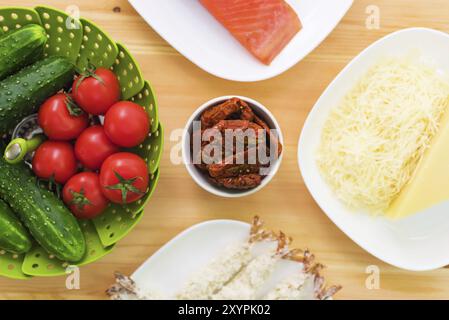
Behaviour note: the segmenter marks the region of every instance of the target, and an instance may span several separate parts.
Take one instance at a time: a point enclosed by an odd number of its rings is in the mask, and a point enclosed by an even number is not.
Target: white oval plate
[[[257,60],[228,33],[225,28],[220,25],[197,0],[128,0],[154,30],[179,52],[202,69],[220,78],[237,81],[257,81],[271,78],[284,72],[296,64],[313,50],[330,34],[352,5],[353,0],[288,0],[299,16],[304,27],[273,62],[270,66],[266,66]]]
[[[347,65],[329,86],[319,99],[308,116],[299,141],[298,156],[300,169],[306,185],[315,200],[321,208],[336,225],[360,246],[373,255],[386,262],[400,268],[418,271],[436,269],[449,264],[449,202],[444,203],[405,219],[394,221],[381,217],[374,217],[364,213],[350,211],[341,203],[321,176],[316,164],[315,157],[324,123],[330,111],[356,83],[370,67],[377,63],[382,57],[394,55],[404,56],[416,52],[424,59],[434,64],[439,71],[449,74],[449,34],[425,28],[413,28],[399,31],[391,34],[379,40],[366,49]]]

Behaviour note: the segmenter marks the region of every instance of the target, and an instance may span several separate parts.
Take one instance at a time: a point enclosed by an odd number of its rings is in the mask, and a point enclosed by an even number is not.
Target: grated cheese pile
[[[434,69],[422,63],[412,59],[389,58],[373,67],[343,99],[339,106],[333,109],[323,128],[320,145],[317,156],[317,163],[322,175],[343,202],[351,208],[365,210],[375,213],[384,212],[412,176],[422,156],[439,127],[439,122],[449,103],[449,84],[440,77]]]

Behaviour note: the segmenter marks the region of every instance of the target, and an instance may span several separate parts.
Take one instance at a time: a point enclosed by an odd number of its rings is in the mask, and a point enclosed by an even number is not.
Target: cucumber
[[[26,229],[22,225],[18,218],[14,214],[11,209],[4,201],[0,200],[0,248],[6,251],[11,253],[20,254],[26,253],[31,250],[32,245],[32,241]]]
[[[76,262],[82,259],[86,250],[86,244],[85,239],[77,220],[58,198],[51,192],[39,186],[35,177],[26,165],[22,164],[16,165],[12,165],[0,158],[0,197],[7,202],[16,213],[38,243],[51,254],[63,261]]]
[[[68,87],[73,80],[75,72],[75,67],[68,59],[61,57],[49,57],[23,69],[17,73],[1,81],[0,82],[0,135],[7,133],[17,125],[23,118],[36,112],[42,103],[48,98],[64,88]]]
[[[45,45],[47,41],[47,36],[45,30],[40,25],[30,24],[20,29],[11,31],[0,37],[0,80],[2,80],[8,76],[14,74],[24,67],[33,63],[39,60],[43,57]]]

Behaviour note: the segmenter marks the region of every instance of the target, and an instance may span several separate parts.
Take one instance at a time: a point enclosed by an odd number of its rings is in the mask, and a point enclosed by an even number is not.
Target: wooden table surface
[[[347,63],[363,49],[379,38],[398,29],[417,26],[435,28],[449,33],[449,4],[447,0],[355,0],[353,6],[339,25],[325,41],[305,59],[287,72],[273,79],[256,83],[239,83],[222,80],[206,73],[183,57],[153,31],[125,0],[74,0],[70,1],[46,0],[36,1],[14,0],[14,6],[34,6],[41,3],[65,10],[66,5],[78,5],[81,15],[96,22],[116,40],[126,44],[140,64],[146,79],[150,79],[158,97],[161,120],[166,127],[165,149],[161,165],[161,176],[159,184],[140,224],[105,258],[81,269],[81,290],[66,290],[65,277],[21,281],[0,279],[0,299],[105,299],[104,291],[113,281],[114,270],[130,274],[160,247],[184,229],[205,220],[226,218],[249,221],[254,214],[260,215],[272,229],[280,229],[293,236],[296,247],[309,247],[327,267],[325,274],[331,283],[340,284],[344,287],[336,299],[370,299],[449,298],[449,268],[427,272],[416,273],[403,271],[382,262],[367,253],[353,242],[335,226],[317,206],[305,187],[297,165],[297,143],[305,118],[317,99],[330,82]],[[211,98],[229,94],[239,94],[259,100],[271,109],[282,127],[285,139],[285,151],[283,163],[277,175],[267,187],[255,195],[242,199],[222,199],[206,193],[193,182],[183,165],[173,165],[170,160],[171,148],[177,143],[170,141],[170,133],[175,129],[182,128],[190,115],[199,105]],[[370,4],[380,7],[380,30],[370,30],[365,25],[366,9]],[[380,274],[380,289],[366,288],[366,268],[371,265],[379,266]],[[10,0],[0,0],[0,7],[11,4]]]

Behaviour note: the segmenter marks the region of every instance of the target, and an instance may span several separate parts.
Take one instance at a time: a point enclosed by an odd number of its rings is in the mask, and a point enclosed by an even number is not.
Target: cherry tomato
[[[118,152],[119,148],[111,142],[109,138],[106,135],[102,126],[97,125],[88,128],[80,135],[75,144],[75,156],[85,168],[92,170],[98,170],[106,159],[111,155]]]
[[[147,166],[144,160],[135,154],[126,152],[112,154],[103,164],[100,171],[100,183],[102,187],[102,191],[106,198],[115,203],[123,204],[135,202],[136,201],[144,196],[147,190],[149,182],[148,171]]]
[[[36,151],[32,163],[32,167],[34,172],[39,178],[49,180],[54,179],[55,182],[63,184],[75,174],[77,170],[77,164],[72,146],[69,142],[51,141],[45,141]]]
[[[126,101],[122,101],[113,105],[107,113],[105,117],[104,124],[105,131],[108,137],[117,145],[123,147],[128,147],[128,148],[136,146],[142,143],[148,135],[150,130],[150,121],[148,115],[143,107],[134,103]]]
[[[104,115],[112,105],[120,100],[120,85],[117,78],[113,72],[108,69],[101,68],[87,70],[84,74],[82,74],[74,81],[72,89],[74,99],[79,106],[85,111],[90,114],[97,115]]]
[[[79,108],[73,101],[71,96],[63,93],[59,93],[47,100],[40,108],[38,114],[38,119],[39,125],[43,130],[46,136],[53,140],[57,140],[66,141],[76,139],[88,125],[88,115]]]
[[[102,193],[99,177],[96,173],[88,172],[84,172],[76,175],[69,179],[65,185],[63,191],[63,200],[77,218],[82,219],[91,219],[99,215],[105,210],[109,203]]]

